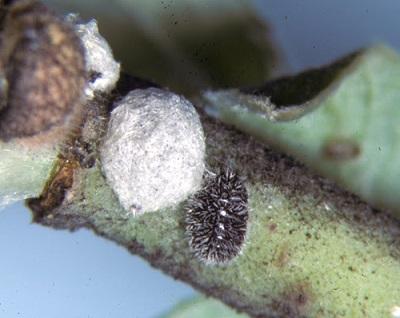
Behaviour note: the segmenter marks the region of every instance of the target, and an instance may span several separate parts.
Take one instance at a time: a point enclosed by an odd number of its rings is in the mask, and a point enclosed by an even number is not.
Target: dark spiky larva
[[[242,181],[234,171],[228,168],[222,171],[208,181],[203,189],[196,193],[189,201],[187,206],[186,223],[186,232],[188,236],[190,248],[198,258],[208,264],[222,264],[227,263],[235,258],[241,251],[246,237],[248,218],[248,208],[247,204],[248,198],[247,191]]]
[[[81,104],[86,78],[84,51],[79,39],[71,26],[49,10],[40,1],[30,0],[20,0],[11,2],[1,8],[4,13],[1,20],[0,49],[0,95],[1,99],[0,114],[0,139],[7,140],[14,138],[25,138],[47,133],[58,129],[57,137],[69,132],[68,127],[74,124],[79,118],[81,111]]]

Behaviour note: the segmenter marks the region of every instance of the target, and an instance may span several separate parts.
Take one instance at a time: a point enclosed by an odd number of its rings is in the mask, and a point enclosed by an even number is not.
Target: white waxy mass
[[[161,209],[175,204],[185,199],[200,188],[204,169],[205,145],[203,130],[197,113],[191,103],[182,97],[167,91],[155,88],[132,90],[128,95],[117,103],[111,114],[108,130],[101,147],[100,154],[103,170],[110,185],[118,197],[123,207],[132,214],[140,214]]]
[[[119,78],[120,72],[120,64],[116,61],[114,59],[111,48],[99,32],[96,20],[93,19],[86,23],[80,20],[78,15],[74,14],[68,14],[65,19],[74,25],[76,34],[78,35],[84,48],[85,52],[86,70],[90,77],[91,77],[87,83],[85,90],[86,97],[89,99],[93,98],[95,91],[106,93],[109,93],[115,86]]]

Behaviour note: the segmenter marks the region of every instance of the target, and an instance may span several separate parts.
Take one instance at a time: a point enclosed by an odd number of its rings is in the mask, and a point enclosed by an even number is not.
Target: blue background
[[[30,213],[19,203],[0,211],[0,317],[8,318],[21,317],[66,317],[70,318],[93,317],[138,317],[143,318],[154,317],[169,309],[181,299],[195,295],[195,291],[188,286],[175,281],[149,266],[145,261],[129,254],[124,249],[85,230],[81,230],[74,233],[49,229],[30,223]],[[329,62],[341,55],[368,44],[376,42],[388,43],[399,50],[400,46],[399,30],[400,1],[352,0],[319,1],[305,0],[277,0],[263,1],[259,0],[255,3],[260,14],[272,24],[275,37],[287,59],[288,69],[295,71]]]

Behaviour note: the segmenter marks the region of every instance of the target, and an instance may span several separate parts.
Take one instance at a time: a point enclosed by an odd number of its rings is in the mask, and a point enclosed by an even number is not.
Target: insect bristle
[[[208,179],[203,189],[198,192],[191,198],[187,207],[186,222],[186,231],[189,238],[189,243],[190,247],[196,256],[202,261],[208,264],[224,264],[229,262],[239,255],[242,249],[245,239],[247,228],[248,214],[247,199],[248,201],[247,191],[242,181],[236,173],[230,168],[226,168],[216,175]]]

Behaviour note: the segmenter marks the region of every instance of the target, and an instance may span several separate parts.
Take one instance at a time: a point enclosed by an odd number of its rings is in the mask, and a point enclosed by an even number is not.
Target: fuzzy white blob
[[[108,94],[114,87],[119,78],[120,72],[120,64],[115,61],[110,47],[105,39],[100,34],[98,29],[96,20],[93,19],[86,23],[81,23],[78,16],[75,14],[68,14],[65,19],[74,25],[76,33],[80,38],[85,50],[86,68],[89,74],[98,74],[98,77],[88,82],[85,92],[88,99],[93,98],[95,91],[100,91]]]
[[[118,103],[112,112],[107,133],[100,150],[100,155],[104,172],[108,181],[125,209],[134,215],[157,210],[173,205],[183,200],[200,188],[204,169],[205,145],[203,130],[197,113],[191,103],[184,98],[170,92],[155,88],[134,90]]]

